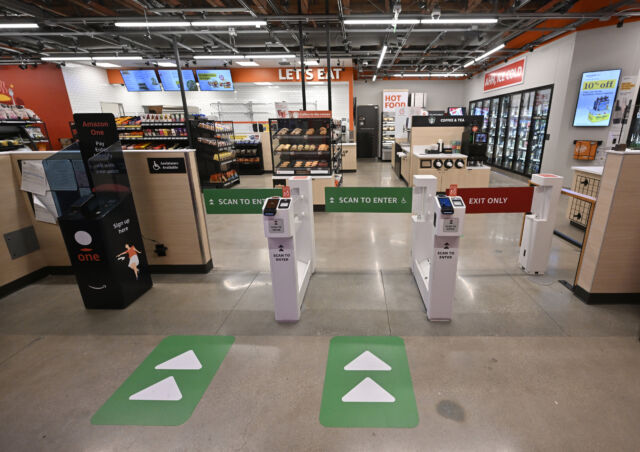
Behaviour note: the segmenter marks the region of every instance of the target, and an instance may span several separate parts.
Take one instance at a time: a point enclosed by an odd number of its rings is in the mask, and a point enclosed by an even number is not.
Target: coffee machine
[[[461,153],[468,156],[468,166],[478,166],[483,164],[486,155],[488,135],[486,132],[481,132],[479,127],[475,125],[470,126],[465,126],[462,136],[461,145]]]

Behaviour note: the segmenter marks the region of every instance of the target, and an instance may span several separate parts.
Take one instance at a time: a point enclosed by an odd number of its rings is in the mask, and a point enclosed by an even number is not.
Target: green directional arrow
[[[162,340],[133,373],[95,414],[91,420],[92,425],[125,425],[170,426],[180,425],[188,420],[213,378],[234,341],[233,336],[169,336]]]
[[[330,344],[320,415],[320,423],[326,427],[411,428],[418,425],[419,419],[404,343],[400,337],[376,336],[349,337],[333,337]]]

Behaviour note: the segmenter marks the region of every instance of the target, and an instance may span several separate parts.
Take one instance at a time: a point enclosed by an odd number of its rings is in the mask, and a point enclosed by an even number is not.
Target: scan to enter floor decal
[[[320,416],[320,423],[326,427],[403,428],[411,428],[418,425],[419,419],[404,342],[402,338],[385,336],[366,336],[358,337],[344,336],[331,339],[327,364]]]
[[[224,359],[234,340],[233,336],[169,336],[162,340],[141,364],[96,413],[91,420],[92,424],[101,425],[123,425],[174,426],[182,424],[189,419]]]

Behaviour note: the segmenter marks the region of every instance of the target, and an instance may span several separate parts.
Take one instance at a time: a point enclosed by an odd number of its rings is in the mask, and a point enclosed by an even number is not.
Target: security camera
[[[624,24],[624,18],[621,18],[616,25],[617,28],[622,28]]]
[[[96,61],[92,61],[91,63],[93,66],[97,66],[97,65]]]
[[[441,16],[441,10],[439,6],[439,5],[436,4],[433,9],[431,13],[431,18],[434,20],[439,20]]]
[[[362,66],[367,67],[368,65],[368,61],[364,60],[362,63]]]
[[[418,7],[423,10],[426,9],[427,5],[426,1],[424,0],[419,0],[418,3]]]

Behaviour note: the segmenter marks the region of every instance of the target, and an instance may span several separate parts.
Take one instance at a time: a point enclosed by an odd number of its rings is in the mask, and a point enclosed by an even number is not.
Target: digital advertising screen
[[[120,70],[126,87],[128,91],[136,92],[153,91],[161,91],[161,86],[157,76],[154,70]]]
[[[180,89],[179,79],[177,70],[158,70],[158,71],[162,85],[165,91],[179,91]],[[192,70],[182,70],[182,75],[185,86],[185,91],[197,91],[198,87]]]
[[[197,70],[197,75],[201,91],[233,91],[234,89],[232,80],[230,70]]]
[[[448,114],[452,116],[463,116],[465,113],[465,108],[463,107],[449,107],[448,110]]]
[[[618,86],[621,70],[612,70],[589,72],[583,72],[573,124],[574,127],[609,126]]]

